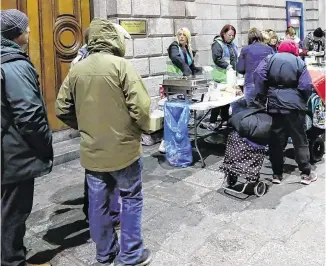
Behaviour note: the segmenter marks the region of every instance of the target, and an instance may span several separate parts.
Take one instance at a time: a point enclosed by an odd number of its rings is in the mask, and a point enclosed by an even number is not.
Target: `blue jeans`
[[[120,222],[120,216],[121,206],[119,202],[120,193],[119,189],[116,188],[114,192],[113,196],[111,200],[110,207],[110,214],[112,221],[114,225],[118,225]],[[88,210],[89,210],[88,188],[88,184],[87,181],[86,176],[85,174],[84,189],[84,202],[83,211],[87,220],[89,220]]]
[[[97,253],[96,258],[99,262],[113,261],[119,252],[119,247],[118,238],[113,226],[113,222],[110,213],[110,202],[114,193],[115,188],[119,188],[122,201],[121,226],[121,241],[120,261],[124,264],[136,264],[143,252],[143,243],[141,231],[141,224],[143,203],[142,184],[142,173],[143,163],[141,158],[124,169],[112,172],[95,172],[86,170],[86,177],[88,185],[89,203],[89,211],[90,233],[93,240],[96,244]]]

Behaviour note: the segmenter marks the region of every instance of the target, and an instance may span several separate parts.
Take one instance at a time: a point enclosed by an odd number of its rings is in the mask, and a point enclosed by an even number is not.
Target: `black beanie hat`
[[[316,29],[313,34],[315,37],[319,38],[323,37],[324,33],[322,29],[320,27]]]
[[[1,35],[5,38],[11,40],[13,40],[18,37],[24,32],[25,32],[28,26],[28,19],[26,15],[22,12],[16,9],[10,9],[6,10],[1,10],[0,12],[1,24]]]

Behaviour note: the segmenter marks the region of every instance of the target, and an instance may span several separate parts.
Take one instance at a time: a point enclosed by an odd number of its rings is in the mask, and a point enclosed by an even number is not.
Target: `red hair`
[[[234,28],[235,27],[229,24],[228,24],[226,25],[222,28],[222,29],[220,33],[220,36],[223,40],[224,42],[224,34],[228,32],[229,30],[233,30],[234,32],[234,38],[236,35],[236,29]]]

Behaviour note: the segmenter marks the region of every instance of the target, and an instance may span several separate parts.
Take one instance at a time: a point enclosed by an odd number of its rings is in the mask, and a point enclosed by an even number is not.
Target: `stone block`
[[[284,7],[286,6],[286,1],[282,0],[275,0],[275,6]],[[250,1],[255,1],[253,0],[252,0]],[[284,11],[285,13],[285,10]]]
[[[184,17],[185,15],[185,2],[181,1],[163,0],[161,0],[161,17],[169,18],[173,18]]]
[[[172,203],[182,207],[188,206],[186,205],[193,203],[200,201],[202,197],[206,194],[211,190],[181,181],[175,183],[161,184],[157,186],[147,193],[153,196]]]
[[[150,75],[154,75],[163,74],[166,72],[166,63],[167,57],[163,56],[159,57],[153,57],[149,59],[150,61]]]
[[[142,57],[151,55],[152,56],[157,55],[161,55],[162,53],[162,39],[160,38],[141,38],[139,39],[135,39],[134,42],[134,56],[137,57]]]
[[[140,59],[132,59],[130,60],[133,65],[138,73],[138,74],[142,76],[142,77],[150,75],[149,74],[149,63],[148,58],[144,58]]]
[[[106,6],[107,15],[108,17],[117,16],[130,16],[131,14],[131,0],[121,0],[117,1],[107,1],[107,8]],[[102,0],[101,2],[103,2]]]
[[[223,19],[229,20],[230,19],[236,19],[238,18],[237,9],[233,6],[229,6],[223,5],[221,6],[220,7],[220,18]]]
[[[220,18],[221,6],[219,5],[207,4],[203,4],[197,3],[196,9],[197,13],[197,19],[213,19]]]
[[[223,20],[203,20],[202,23],[202,33],[205,34],[217,35],[223,27],[225,25],[225,21]]]
[[[132,39],[130,40],[125,40],[126,47],[126,51],[125,56],[127,58],[133,57],[133,41]]]
[[[201,35],[193,39],[193,46],[197,48],[195,49],[201,51],[204,50],[210,50],[211,48],[211,44],[213,43],[214,35]]]
[[[162,39],[163,55],[164,55],[168,54],[168,50],[167,52],[169,46],[170,46],[172,42],[176,40],[176,37],[163,37]]]
[[[237,0],[227,0],[229,1],[221,0],[196,0],[196,3],[212,4],[217,5],[233,5],[233,6],[237,5]]]
[[[250,30],[250,21],[246,20],[242,20],[244,21],[241,21],[241,27],[240,29],[241,33],[247,33],[248,31],[249,28]]]
[[[283,8],[275,8],[271,7],[270,9],[269,7],[269,13],[271,18],[284,19],[285,21],[286,17],[286,12],[284,12]]]
[[[185,2],[186,16],[188,18],[193,18],[197,17],[197,4],[194,2],[187,2],[186,4]]]
[[[159,19],[149,19],[149,35],[152,36],[169,36],[174,35],[173,19],[157,18]]]
[[[106,11],[107,6],[106,2],[101,0],[94,0],[93,3],[94,13],[96,17],[105,18],[107,17],[107,9]]]
[[[160,15],[160,0],[152,0],[150,1],[146,0],[132,0],[132,15],[135,17],[159,17]]]
[[[150,96],[152,97],[156,97],[160,95],[159,88],[160,86],[163,82],[163,76],[154,76],[156,77],[152,77],[144,78],[143,81],[147,89]]]
[[[318,11],[314,10],[307,10],[305,13],[305,19],[314,20],[318,20]]]
[[[155,97],[151,97],[150,113],[151,113],[155,110],[158,109],[159,105],[160,104],[158,104],[161,99],[161,97],[159,96]]]
[[[213,65],[212,53],[211,49],[203,51],[198,51],[195,58],[195,64],[196,66],[200,66]]]
[[[202,33],[202,20],[192,19],[176,19],[174,22],[175,30],[175,34],[180,28],[184,27],[188,28],[190,30],[191,34],[198,34]]]
[[[255,14],[257,15],[256,18],[262,18],[267,19],[265,18],[270,18],[269,8],[267,7],[261,7],[257,10],[259,11]]]

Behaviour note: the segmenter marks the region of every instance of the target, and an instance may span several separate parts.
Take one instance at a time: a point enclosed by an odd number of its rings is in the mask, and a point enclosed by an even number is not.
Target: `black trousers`
[[[299,170],[304,174],[310,175],[311,170],[310,157],[309,145],[305,130],[305,113],[298,111],[293,111],[288,114],[272,114],[273,118],[270,141],[269,145],[270,153],[270,159],[272,166],[273,173],[276,175],[283,175],[283,167],[284,163],[283,158],[283,149],[289,135],[292,139],[295,152],[295,159],[299,167]]]
[[[26,221],[31,212],[33,203],[34,187],[34,179],[30,179],[22,182],[4,185],[1,186],[1,266],[26,266],[26,250],[23,242],[26,230]]]
[[[219,108],[215,108],[211,110],[210,123],[215,123],[217,122],[217,118],[220,113],[223,122],[224,121],[228,121],[229,117],[229,109],[230,105],[227,105]]]

